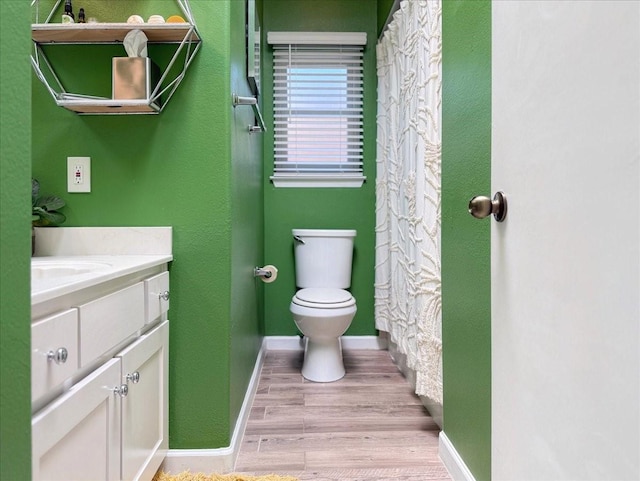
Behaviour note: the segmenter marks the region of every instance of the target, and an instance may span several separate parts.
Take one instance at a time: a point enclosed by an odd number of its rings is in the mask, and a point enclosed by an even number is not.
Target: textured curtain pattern
[[[442,406],[441,284],[440,245],[441,79],[441,0],[404,0],[377,47],[378,97],[377,132],[375,313],[377,329],[388,332],[391,340],[406,357],[407,366],[415,371],[416,393]]]

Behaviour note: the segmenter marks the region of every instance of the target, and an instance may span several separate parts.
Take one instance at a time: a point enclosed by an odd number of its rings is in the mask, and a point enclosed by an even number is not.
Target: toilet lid
[[[328,288],[306,288],[298,291],[293,298],[293,302],[299,305],[308,307],[331,308],[339,308],[351,306],[355,304],[355,300],[351,294],[347,291],[342,289]]]

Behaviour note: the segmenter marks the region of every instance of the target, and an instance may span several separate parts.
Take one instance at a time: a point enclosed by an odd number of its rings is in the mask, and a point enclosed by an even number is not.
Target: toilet
[[[296,325],[304,336],[305,348],[302,374],[305,379],[316,382],[331,382],[341,379],[345,374],[340,338],[349,327],[357,310],[355,298],[345,289],[350,287],[355,230],[293,229],[296,285],[299,289],[293,297],[289,307]]]

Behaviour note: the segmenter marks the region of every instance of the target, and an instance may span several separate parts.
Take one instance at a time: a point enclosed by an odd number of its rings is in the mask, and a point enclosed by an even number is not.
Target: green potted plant
[[[53,195],[40,195],[40,185],[38,180],[32,178],[32,256],[35,250],[35,232],[34,227],[55,226],[65,223],[66,216],[58,210],[65,206],[65,201],[58,197]]]

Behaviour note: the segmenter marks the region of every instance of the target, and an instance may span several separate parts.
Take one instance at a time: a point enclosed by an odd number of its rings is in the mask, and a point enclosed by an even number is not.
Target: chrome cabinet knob
[[[128,385],[126,384],[122,384],[119,386],[117,386],[113,388],[113,392],[121,397],[126,397],[128,394]]]
[[[170,297],[170,295],[169,291],[164,291],[164,292],[159,294],[159,298],[165,301],[168,301]]]
[[[507,210],[507,202],[506,197],[503,192],[499,191],[494,195],[493,200],[488,197],[482,196],[474,196],[469,202],[468,211],[473,217],[481,219],[486,217],[492,214],[497,222],[502,222],[506,218]]]
[[[126,380],[136,384],[140,381],[140,373],[137,371],[133,372],[126,375]]]
[[[61,347],[54,351],[52,350],[47,353],[47,362],[54,362],[57,364],[63,364],[67,362],[68,356],[68,352],[66,348]]]

